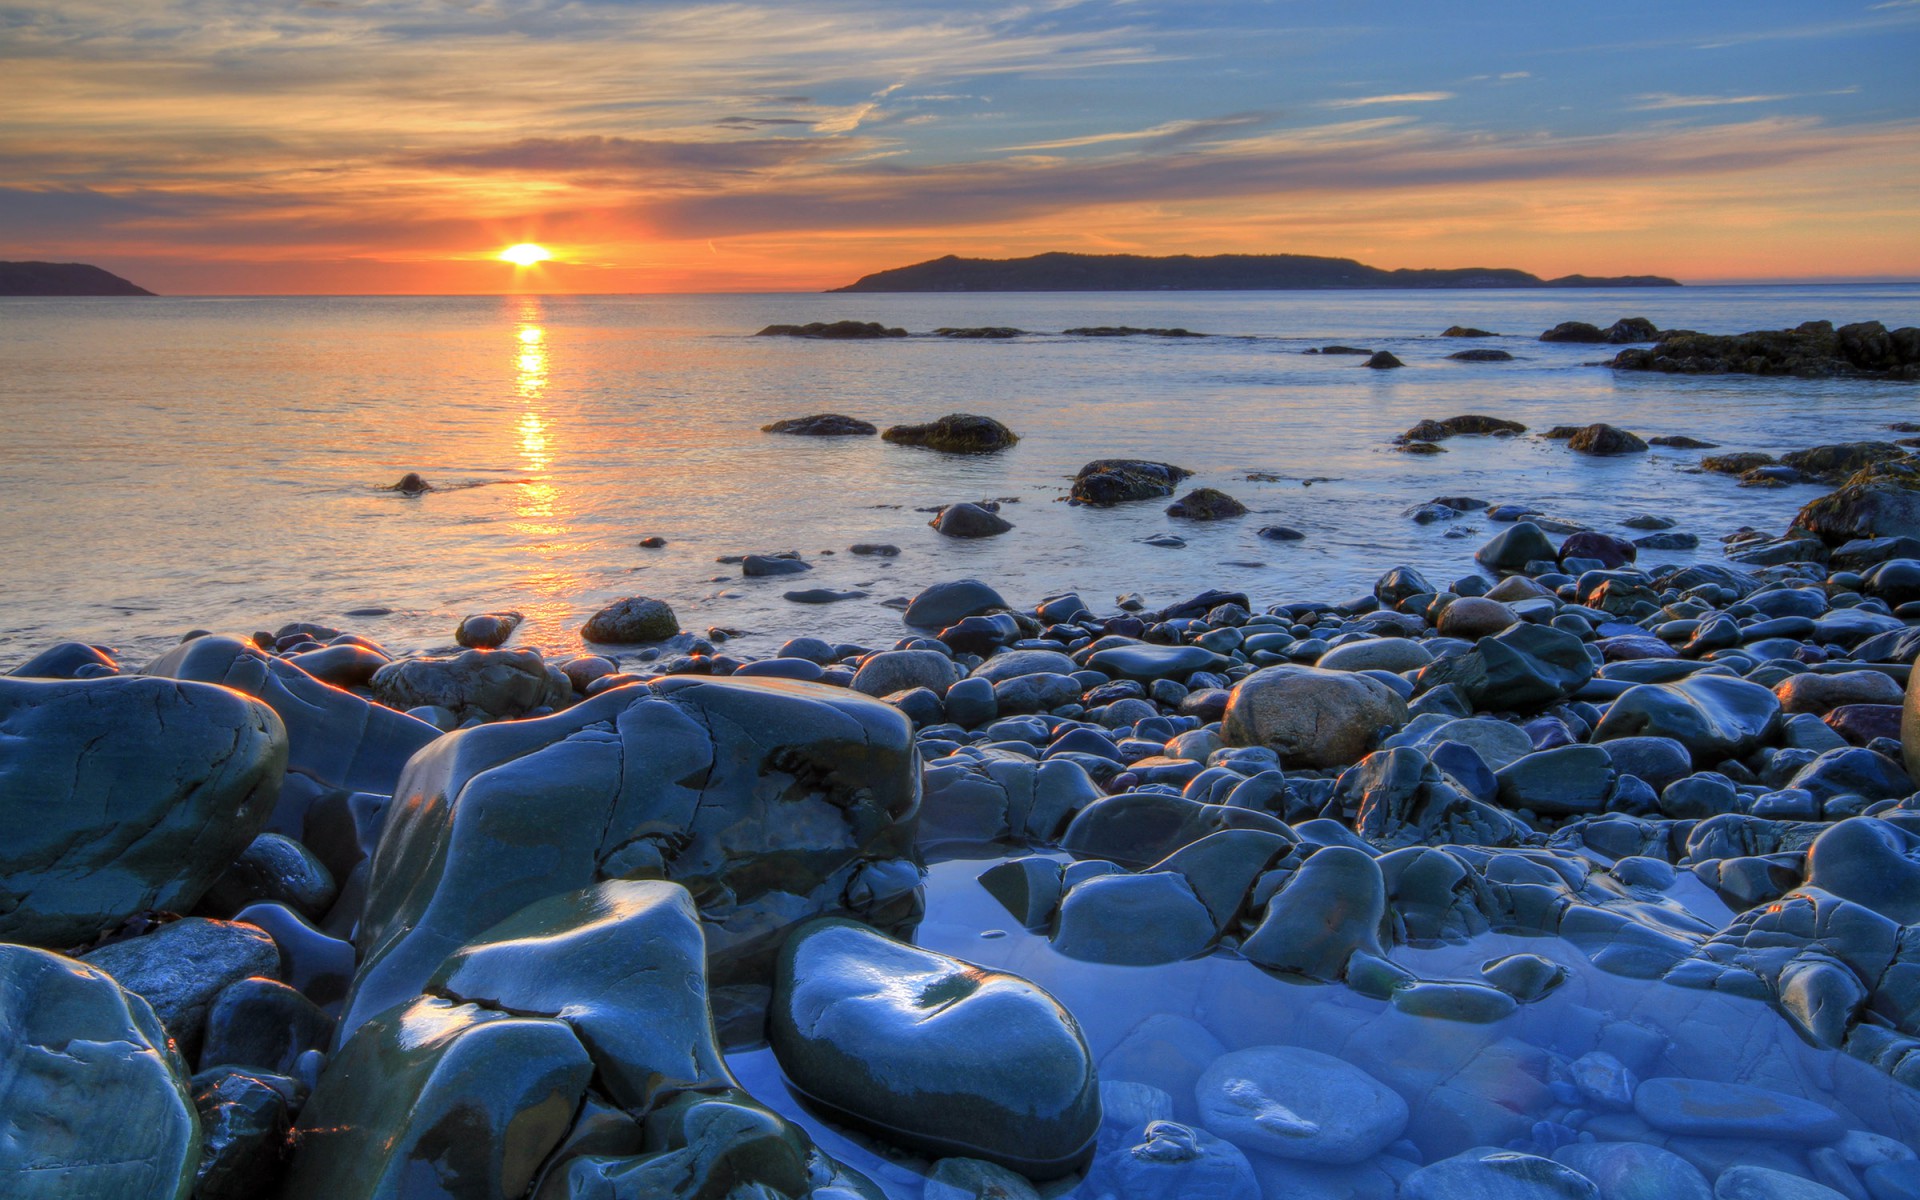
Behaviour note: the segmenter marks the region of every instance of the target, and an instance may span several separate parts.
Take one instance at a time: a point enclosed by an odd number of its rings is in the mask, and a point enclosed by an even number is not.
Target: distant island
[[[1134,255],[1089,255],[1057,252],[1006,260],[960,258],[954,255],[870,274],[833,292],[1001,292],[1052,291],[1396,289],[1681,287],[1677,280],[1649,275],[1606,277],[1572,275],[1547,280],[1517,269],[1481,268],[1383,270],[1348,259],[1289,254],[1146,257]]]
[[[88,263],[0,262],[0,296],[63,297],[130,296],[150,296],[154,294],[121,277]]]

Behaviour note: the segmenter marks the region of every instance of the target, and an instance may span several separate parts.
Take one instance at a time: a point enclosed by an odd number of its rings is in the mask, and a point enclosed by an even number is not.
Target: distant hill
[[[0,296],[72,297],[91,296],[150,296],[154,294],[124,279],[93,265],[74,263],[22,262],[0,262]]]
[[[1000,292],[1045,291],[1392,289],[1571,288],[1678,287],[1677,280],[1656,276],[1595,277],[1576,274],[1549,280],[1515,269],[1482,268],[1382,270],[1348,259],[1286,254],[1148,257],[1144,256],[1050,253],[1024,258],[1002,260],[947,257],[867,275],[835,292]]]

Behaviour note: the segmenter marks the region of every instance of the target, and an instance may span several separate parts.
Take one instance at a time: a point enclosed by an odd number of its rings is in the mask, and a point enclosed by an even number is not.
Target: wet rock
[[[556,668],[549,668],[538,651],[530,650],[469,650],[451,658],[422,658],[393,661],[376,673],[369,686],[376,699],[391,708],[403,710],[432,705],[450,710],[463,721],[475,717],[491,720],[521,717],[536,709],[563,707],[574,699],[571,682]]]
[[[1730,1166],[1716,1178],[1714,1193],[1716,1200],[1846,1200],[1846,1194],[1809,1180],[1798,1174],[1750,1164]]]
[[[1872,464],[1850,477],[1842,487],[1805,505],[1795,517],[1792,527],[1807,530],[1831,547],[1859,539],[1920,537],[1920,460],[1910,458]]]
[[[193,1098],[202,1126],[202,1154],[193,1193],[195,1200],[248,1200],[272,1193],[283,1169],[287,1135],[291,1122],[289,1098],[281,1089],[295,1082],[282,1076],[279,1087],[261,1077],[234,1068],[194,1077]]]
[[[1089,668],[1118,678],[1149,682],[1159,679],[1183,679],[1197,672],[1223,670],[1229,660],[1201,646],[1165,646],[1141,643],[1136,645],[1115,646],[1097,651],[1087,659]]]
[[[988,417],[956,413],[925,424],[892,426],[882,434],[883,440],[896,444],[920,447],[952,453],[992,453],[1009,448],[1019,441],[1018,436],[998,421]]]
[[[110,975],[124,988],[147,1000],[183,1055],[193,1058],[199,1049],[210,1006],[221,991],[230,984],[252,976],[274,977],[279,972],[279,955],[271,938],[252,925],[190,917],[166,924],[145,936],[116,942],[87,953],[84,962]]]
[[[1478,338],[1498,336],[1498,334],[1475,327],[1456,325],[1447,328],[1440,336],[1447,337],[1470,338]]]
[[[905,329],[888,327],[876,322],[865,322],[850,320],[839,320],[831,322],[811,322],[803,324],[775,324],[764,327],[755,336],[779,336],[836,340],[897,338],[908,336]]]
[[[1230,1053],[1215,1061],[1196,1083],[1196,1097],[1203,1125],[1245,1151],[1316,1163],[1353,1164],[1370,1159],[1400,1137],[1409,1121],[1406,1101],[1364,1071],[1328,1054],[1290,1046],[1262,1046]]]
[[[1623,351],[1613,360],[1614,369],[1663,371],[1668,373],[1788,375],[1806,378],[1863,377],[1906,379],[1920,378],[1920,336],[1906,329],[1888,331],[1877,322],[1864,322],[1835,329],[1829,321],[1809,321],[1791,330],[1757,331],[1721,336],[1682,331],[1666,331],[1652,349]]]
[[[965,579],[933,584],[915,596],[903,614],[904,623],[919,628],[941,629],[954,624],[968,616],[1002,610],[1010,607],[997,591],[978,580]]]
[[[1060,841],[1061,847],[1082,858],[1098,858],[1136,869],[1150,866],[1185,846],[1225,829],[1251,829],[1286,834],[1286,826],[1273,816],[1252,810],[1201,802],[1162,792],[1131,792],[1109,796],[1085,805],[1072,819]]]
[[[1477,348],[1455,352],[1446,356],[1450,360],[1470,362],[1500,362],[1511,361],[1515,358],[1509,351],[1489,348]]]
[[[1245,515],[1248,511],[1245,505],[1225,493],[1212,488],[1197,488],[1167,507],[1167,514],[1173,517],[1201,521],[1208,521],[1233,518]]]
[[[1403,367],[1405,364],[1390,352],[1382,350],[1373,353],[1363,365],[1372,369],[1389,369]]]
[[[1647,444],[1636,435],[1603,423],[1597,423],[1582,428],[1568,440],[1568,448],[1576,452],[1596,456],[1610,456],[1647,451]]]
[[[1373,754],[1340,777],[1335,795],[1344,810],[1354,812],[1354,829],[1372,845],[1388,849],[1428,843],[1456,843],[1488,846],[1511,845],[1524,841],[1532,831],[1515,817],[1456,785],[1427,755],[1412,747],[1400,747]]]
[[[663,1094],[686,1088],[726,1086],[731,1080],[721,1059],[707,1005],[704,946],[698,910],[685,888],[665,881],[608,880],[593,887],[535,902],[465,945],[442,964],[426,988],[431,995],[523,1016],[551,1017],[567,1023],[593,1060],[597,1084],[613,1102],[633,1112],[647,1112]]]
[[[1523,424],[1512,420],[1477,414],[1466,414],[1438,420],[1430,419],[1421,421],[1401,435],[1406,441],[1438,441],[1461,435],[1492,435],[1525,433],[1527,427]],[[1481,356],[1491,353],[1498,354],[1501,360],[1513,357],[1501,351],[1472,350],[1461,352],[1448,357],[1458,359],[1468,355]],[[1468,361],[1495,361],[1479,357],[1474,357]]]
[[[208,1010],[199,1062],[202,1071],[221,1066],[245,1067],[285,1075],[293,1071],[302,1053],[324,1049],[332,1039],[333,1021],[314,1003],[289,986],[268,977],[252,976],[237,980],[219,990]]]
[[[1780,702],[1767,688],[1737,678],[1700,674],[1674,683],[1635,685],[1614,700],[1591,736],[1596,743],[1616,738],[1646,736],[1671,738],[1688,748],[1697,766],[1705,768],[1726,759],[1741,757],[1771,738],[1780,722]]]
[[[120,673],[120,667],[110,653],[99,647],[77,642],[55,644],[6,673],[11,676],[38,679],[75,679],[103,677]]]
[[[810,564],[790,555],[747,554],[741,560],[742,576],[748,578],[777,577],[804,573],[813,569]]]
[[[1579,531],[1570,535],[1561,546],[1558,558],[1563,562],[1574,559],[1597,560],[1603,564],[1603,569],[1614,570],[1632,563],[1637,559],[1637,547],[1633,542],[1592,531]]]
[[[1543,816],[1562,817],[1583,815],[1603,811],[1613,793],[1617,777],[1607,752],[1599,746],[1568,745],[1528,754],[1497,772],[1500,800],[1507,808],[1528,810]]]
[[[930,524],[935,530],[945,536],[970,539],[994,536],[1012,530],[1014,526],[996,513],[970,503],[959,503],[946,506]]]
[[[958,1156],[982,1159],[1040,1180],[1076,1171],[1090,1158],[1102,1115],[1094,1067],[1084,1039],[1071,1015],[1044,991],[1017,976],[975,968],[951,958],[892,940],[854,921],[828,920],[807,926],[792,937],[781,956],[769,1029],[774,1051],[793,1086],[820,1106],[886,1140],[930,1157]]]
[[[1904,925],[1920,924],[1920,834],[1900,825],[1873,817],[1855,817],[1832,824],[1808,848],[1806,867],[1807,885],[1866,907]]]
[[[520,1017],[443,999],[423,997],[364,1022],[327,1066],[302,1113],[295,1134],[295,1150],[281,1195],[286,1200],[331,1200],[351,1196],[400,1196],[412,1194],[417,1179],[458,1181],[444,1194],[477,1197],[521,1196],[527,1192],[542,1161],[564,1136],[594,1071],[589,1055],[566,1024],[553,1019]]]
[[[779,420],[761,427],[761,432],[816,437],[870,436],[879,432],[876,426],[863,420],[836,413],[821,413],[802,417]]]
[[[849,685],[853,691],[877,697],[918,688],[927,688],[942,696],[959,676],[959,669],[949,657],[937,650],[895,650],[876,653],[865,660]]]
[[[1808,713],[1822,715],[1843,705],[1860,704],[1900,704],[1904,698],[1900,686],[1889,677],[1877,671],[1857,670],[1832,674],[1806,673],[1792,676],[1776,685],[1774,691],[1780,702],[1782,712],[1788,714]]]
[[[197,1115],[185,1085],[185,1069],[150,1007],[98,969],[52,953],[18,945],[0,944],[0,1077],[6,1080],[7,1103],[0,1110],[0,1171],[10,1197],[27,1200],[182,1200],[192,1189],[200,1153]]]
[[[1379,929],[1386,907],[1385,885],[1378,864],[1364,851],[1337,845],[1318,849],[1269,902],[1260,924],[1244,942],[1240,951],[1248,960],[1272,969],[1329,981],[1343,977],[1349,960],[1357,951],[1380,956]]]
[[[917,920],[919,869],[910,859],[919,789],[910,722],[893,707],[845,689],[797,682],[676,676],[604,693],[554,717],[472,728],[445,737],[411,762],[374,859],[359,942],[364,961],[344,1018],[348,1029],[417,995],[447,954],[534,901],[616,879],[664,877],[683,884],[700,899],[715,987],[763,983],[785,930],[814,915],[848,912],[885,926]]]
[[[1539,526],[1530,521],[1518,521],[1510,528],[1499,533],[1476,552],[1473,558],[1483,566],[1496,573],[1518,573],[1524,571],[1528,564],[1539,561],[1551,561],[1557,559],[1557,550]]]
[[[497,648],[509,639],[524,619],[521,613],[514,611],[497,612],[470,615],[462,619],[455,632],[455,641],[463,647],[487,649]]]
[[[286,729],[268,706],[235,693],[197,683],[130,677],[68,681],[0,678],[0,913],[0,938],[63,947],[85,942],[131,913],[150,909],[189,910],[268,821],[279,793],[288,753]]]
[[[1449,604],[1441,614],[1436,627],[1440,635],[1472,641],[1498,634],[1518,623],[1520,619],[1515,610],[1502,602],[1481,597],[1462,597]]]
[[[1291,665],[1264,668],[1236,684],[1222,722],[1222,735],[1230,746],[1269,746],[1288,766],[1323,767],[1344,765],[1358,760],[1386,733],[1396,730],[1409,720],[1405,702],[1391,687],[1364,675]]]
[[[1104,875],[1081,882],[1067,892],[1061,904],[1052,944],[1062,955],[1087,961],[1146,966],[1183,960],[1203,953],[1215,938],[1215,919],[1181,874],[1161,873]]]
[[[1131,459],[1102,459],[1087,463],[1076,475],[1069,494],[1070,502],[1101,507],[1106,507],[1125,502],[1173,495],[1176,484],[1192,475],[1191,471],[1168,463]]]
[[[1415,688],[1424,692],[1446,685],[1453,685],[1478,711],[1540,708],[1571,696],[1593,677],[1594,666],[1578,636],[1547,626],[1520,624],[1496,635],[1481,638],[1469,652],[1442,659],[1421,670]]]
[[[679,631],[679,623],[672,609],[665,602],[646,597],[636,596],[623,599],[595,613],[580,629],[581,636],[588,642],[606,644],[630,644],[663,640],[673,637]]]
[[[1545,342],[1596,344],[1606,343],[1607,334],[1591,323],[1567,320],[1540,334],[1539,340]]]

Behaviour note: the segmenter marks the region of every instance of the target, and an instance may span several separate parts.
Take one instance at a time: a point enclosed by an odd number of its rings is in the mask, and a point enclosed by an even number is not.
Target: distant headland
[[[1573,288],[1678,287],[1675,279],[1649,275],[1606,277],[1571,275],[1547,280],[1521,270],[1497,268],[1413,269],[1384,270],[1349,259],[1289,254],[1189,256],[1088,255],[1056,252],[1015,259],[969,259],[951,255],[918,264],[877,272],[831,292],[1000,292],[1037,291],[1403,289]]]
[[[65,297],[131,296],[153,296],[152,292],[96,266],[78,263],[0,262],[0,296]]]

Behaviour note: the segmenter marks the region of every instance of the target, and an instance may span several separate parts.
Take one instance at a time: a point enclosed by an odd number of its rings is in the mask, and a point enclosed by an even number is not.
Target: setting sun
[[[531,243],[521,243],[507,248],[500,253],[499,258],[521,267],[525,267],[549,260],[553,257],[544,247]]]

